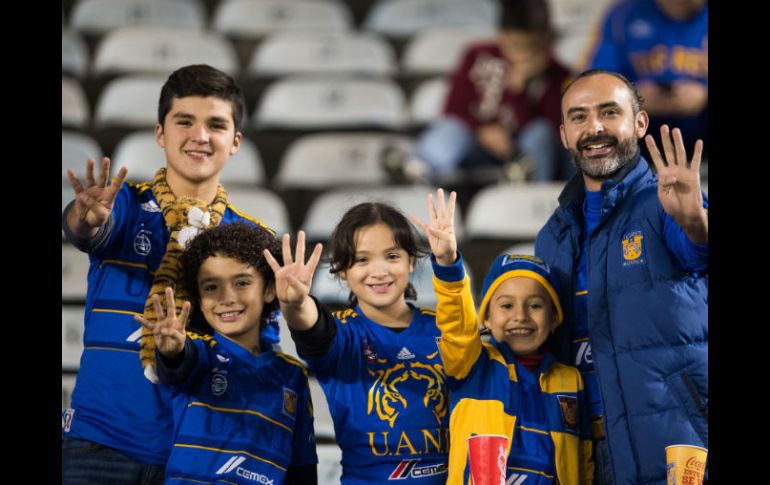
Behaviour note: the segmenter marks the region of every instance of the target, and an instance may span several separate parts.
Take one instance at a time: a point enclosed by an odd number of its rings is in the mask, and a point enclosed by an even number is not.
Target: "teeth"
[[[242,312],[238,311],[236,312],[228,312],[220,314],[220,317],[223,318],[228,318],[239,315]]]
[[[506,333],[513,335],[527,335],[531,334],[534,330],[523,328],[518,328],[514,329],[508,329]]]

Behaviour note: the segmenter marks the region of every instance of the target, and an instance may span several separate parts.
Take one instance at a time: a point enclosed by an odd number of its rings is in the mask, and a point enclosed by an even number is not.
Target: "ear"
[[[161,148],[165,148],[165,140],[163,127],[162,125],[158,123],[155,127],[155,134],[156,142]]]
[[[341,271],[337,273],[337,274],[342,281],[347,281],[346,271]]]
[[[482,323],[485,328],[491,332],[491,327],[489,323],[489,313],[487,308],[487,313],[483,322]]]
[[[635,132],[637,139],[643,138],[646,133],[649,125],[649,116],[647,112],[643,110],[636,114],[635,119]]]
[[[238,151],[240,147],[242,139],[242,133],[240,132],[236,132],[233,141],[233,143],[230,149],[230,156],[235,155]]]
[[[414,257],[410,257],[409,260],[409,273],[410,273],[414,272],[415,266],[415,259]]]
[[[565,149],[569,149],[566,136],[565,129],[563,124],[560,124],[560,130],[559,128],[560,133],[560,137],[562,144]]]
[[[268,304],[273,302],[276,296],[275,285],[276,284],[272,283],[266,287],[264,291],[263,298],[263,303],[268,303]]]

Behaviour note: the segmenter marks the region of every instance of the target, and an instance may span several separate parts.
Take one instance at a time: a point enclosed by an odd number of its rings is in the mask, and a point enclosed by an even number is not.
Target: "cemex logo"
[[[266,485],[273,485],[273,479],[261,474],[251,471],[239,466],[242,463],[247,459],[243,456],[233,456],[216,472],[216,475],[222,475],[227,474],[235,470],[236,475],[245,479]]]
[[[415,466],[422,460],[418,459],[409,459],[407,460],[402,460],[387,479],[390,480],[402,480],[410,477],[415,478],[419,478],[442,474],[447,472],[448,465],[445,463],[430,465],[422,467]]]

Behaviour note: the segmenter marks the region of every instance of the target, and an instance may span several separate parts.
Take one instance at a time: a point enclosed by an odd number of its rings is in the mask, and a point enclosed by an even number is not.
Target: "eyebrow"
[[[173,114],[172,118],[177,119],[191,120],[196,119],[194,115],[187,113],[181,112]],[[213,116],[208,118],[208,122],[223,123],[227,124],[229,122],[229,118],[217,116]]]
[[[255,276],[254,274],[243,272],[245,273],[239,273],[229,278],[225,278],[218,276],[213,276],[205,278],[200,280],[199,284],[214,281],[218,281],[228,279],[235,279],[248,277],[250,278]]]
[[[598,104],[597,107],[599,110],[611,107],[621,109],[620,105],[614,101],[611,101]],[[589,110],[589,108],[583,107],[574,107],[568,109],[567,114],[569,115],[573,113],[580,112],[585,112]]]

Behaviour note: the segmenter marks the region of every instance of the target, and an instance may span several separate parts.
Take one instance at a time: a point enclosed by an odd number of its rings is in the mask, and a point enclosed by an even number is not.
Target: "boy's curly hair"
[[[263,256],[263,250],[267,248],[277,260],[282,261],[282,244],[274,235],[264,228],[241,222],[235,222],[220,225],[204,230],[191,240],[181,257],[182,275],[180,282],[191,297],[194,308],[188,329],[207,334],[213,334],[213,330],[200,312],[200,296],[197,280],[200,268],[205,261],[212,256],[230,257],[256,269],[257,273],[262,276],[266,287],[274,283],[274,273]],[[260,329],[264,328],[271,313],[279,307],[276,299],[271,303],[264,305],[260,323]]]

